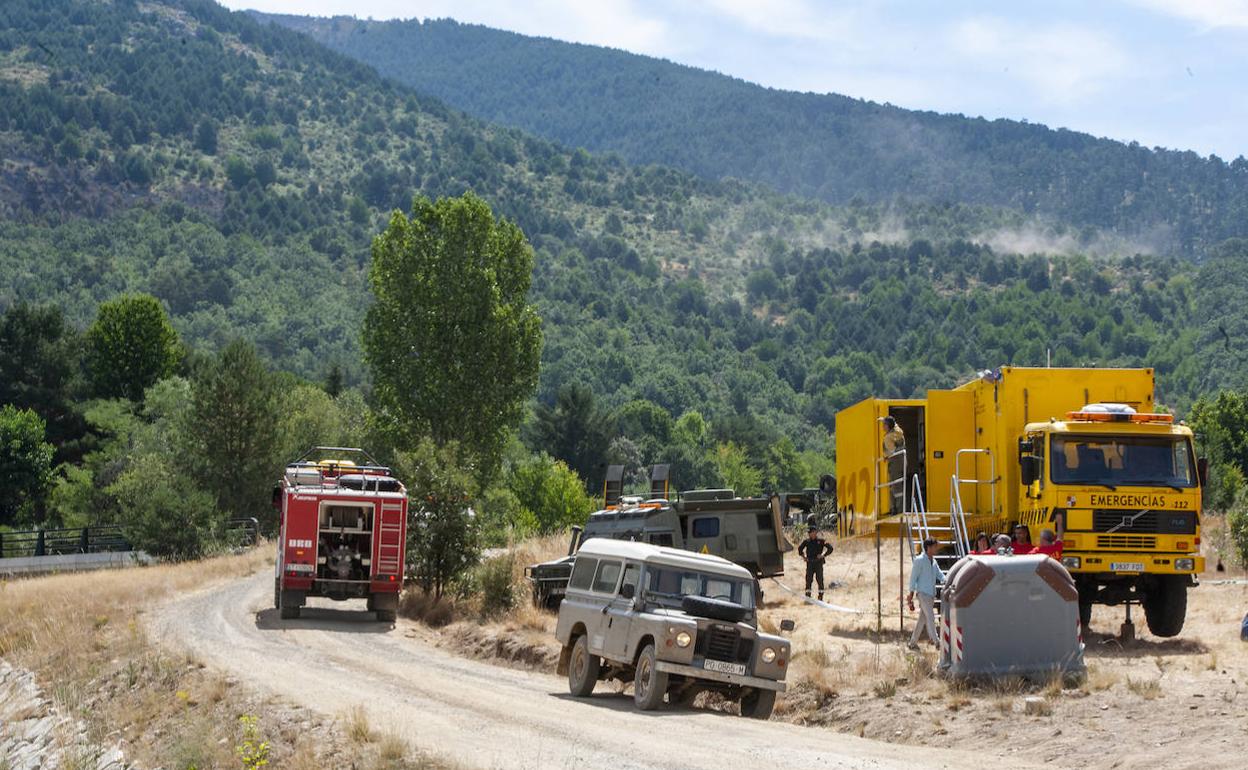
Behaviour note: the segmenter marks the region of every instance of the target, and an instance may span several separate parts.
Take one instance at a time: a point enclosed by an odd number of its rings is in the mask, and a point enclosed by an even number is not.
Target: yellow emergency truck
[[[838,527],[842,536],[880,532],[886,536],[916,536],[916,527],[944,542],[951,555],[966,553],[976,532],[1009,533],[1018,522],[1028,527],[1034,544],[1043,529],[1065,530],[1062,562],[1075,577],[1079,591],[1081,621],[1086,628],[1093,604],[1141,603],[1151,633],[1168,638],[1181,632],[1186,610],[1186,592],[1203,568],[1199,521],[1205,464],[1196,458],[1190,428],[1155,410],[1153,369],[999,368],[951,390],[931,390],[921,399],[869,398],[839,412],[836,421]],[[892,416],[905,434],[904,459],[892,472],[883,448],[883,417]],[[897,489],[904,490],[902,511],[892,510]]]

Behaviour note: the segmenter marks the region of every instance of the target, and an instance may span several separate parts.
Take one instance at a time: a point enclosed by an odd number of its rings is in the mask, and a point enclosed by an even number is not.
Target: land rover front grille
[[[741,639],[739,628],[728,626],[712,625],[699,635],[695,651],[701,654],[708,659],[730,662],[748,662],[753,651],[753,639]]]

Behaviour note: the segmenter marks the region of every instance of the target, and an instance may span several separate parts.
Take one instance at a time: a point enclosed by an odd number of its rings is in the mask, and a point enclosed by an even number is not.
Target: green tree
[[[433,203],[423,198],[414,199],[411,217],[395,211],[386,230],[373,240],[369,282],[375,299],[364,322],[363,347],[373,377],[375,402],[401,447],[411,447],[424,435],[442,444],[455,439],[476,458],[479,471],[487,477],[493,470],[508,432],[515,428],[536,385],[541,344],[540,321],[528,298],[533,262],[532,251],[519,228],[506,220],[496,220],[483,200],[470,194]]]
[[[218,147],[218,128],[216,122],[209,118],[205,118],[198,126],[196,130],[195,141],[196,148],[206,155],[215,155]]]
[[[762,477],[761,472],[749,464],[745,451],[733,442],[718,444],[714,451],[713,459],[720,485],[734,490],[738,496],[745,497],[759,494]]]
[[[34,524],[45,497],[53,482],[52,469],[53,447],[45,441],[45,423],[34,411],[7,405],[0,407],[0,524],[11,525],[15,523]]]
[[[481,553],[477,523],[471,513],[475,496],[474,470],[471,457],[454,441],[440,446],[423,437],[413,451],[398,453],[396,466],[408,489],[410,504],[410,524],[408,532],[408,562],[421,587],[439,599],[452,581],[476,564]]]
[[[792,439],[787,436],[783,436],[767,448],[764,453],[761,471],[762,485],[766,491],[778,493],[801,490],[804,485],[806,469]]]
[[[585,490],[584,481],[564,463],[540,452],[514,467],[509,475],[508,486],[524,509],[530,513],[539,532],[548,533],[562,530],[574,524],[582,524],[594,507],[594,501]]]
[[[1211,465],[1211,486],[1206,491],[1206,505],[1213,510],[1229,510],[1236,502],[1242,487],[1241,483],[1248,474],[1248,392],[1233,390],[1222,390],[1211,398],[1202,397],[1194,405],[1191,414],[1191,424]]]
[[[311,385],[298,385],[283,390],[279,398],[281,419],[279,429],[281,437],[278,456],[282,460],[291,460],[314,446],[359,446],[363,444],[362,426],[353,411],[359,406],[351,394],[345,393],[334,399],[321,388]],[[344,409],[343,404],[350,404],[350,409]]]
[[[281,425],[277,382],[250,343],[236,340],[197,369],[191,383],[191,400],[185,432],[188,445],[186,455],[202,488],[210,494],[218,509],[230,515],[269,518],[270,489],[280,470],[282,459],[278,457]]]
[[[201,555],[205,543],[212,535],[220,522],[210,494],[187,483],[186,475],[168,455],[146,454],[134,458],[129,467],[107,490],[117,499],[119,506],[118,522],[129,540],[135,547],[153,554],[178,558],[193,558]]]
[[[597,405],[592,389],[582,384],[571,384],[560,387],[553,406],[538,404],[534,413],[534,420],[529,426],[528,444],[534,451],[545,452],[560,460],[587,481],[595,482],[602,478],[602,466],[607,452],[610,434],[610,419]]]
[[[0,403],[33,410],[46,422],[47,439],[58,449],[58,460],[79,459],[78,445],[87,431],[86,423],[75,401],[78,394],[79,334],[65,320],[60,309],[51,305],[38,307],[20,303],[9,308],[0,319]]]
[[[88,366],[96,394],[106,398],[125,398],[136,402],[142,400],[145,389],[159,380],[172,374],[179,361],[180,353],[178,337],[159,301],[149,295],[137,294],[123,296],[100,305],[96,320],[86,332]]]

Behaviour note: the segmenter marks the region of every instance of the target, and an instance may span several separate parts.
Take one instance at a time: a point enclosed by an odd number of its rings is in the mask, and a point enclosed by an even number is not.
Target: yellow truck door
[[[932,390],[927,393],[927,506],[930,511],[947,512],[952,511],[951,494],[951,482],[955,469],[956,452],[961,449],[976,448],[976,427],[974,413],[974,392],[962,390]],[[970,507],[973,503],[974,489],[967,487],[962,490],[964,504]],[[964,475],[974,468],[973,457],[968,457],[962,463]]]

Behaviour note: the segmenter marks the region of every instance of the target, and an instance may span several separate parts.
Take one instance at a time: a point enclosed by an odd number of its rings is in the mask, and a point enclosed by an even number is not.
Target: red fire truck
[[[379,621],[394,622],[403,579],[408,503],[405,485],[359,448],[318,447],[288,465],[274,495],[280,519],[274,602],[282,618],[297,618],[309,595],[339,600],[364,598]]]

